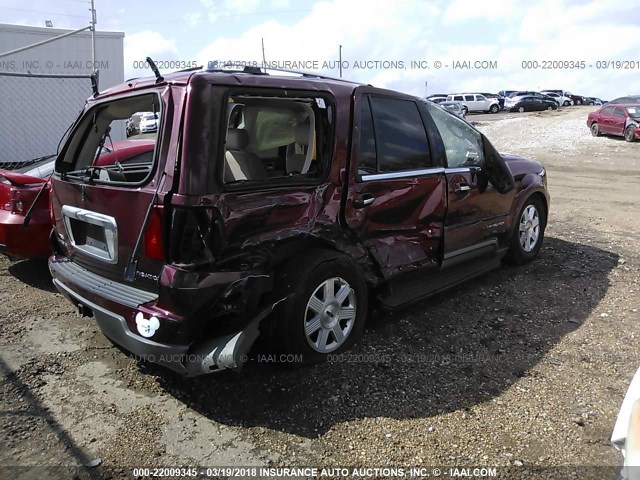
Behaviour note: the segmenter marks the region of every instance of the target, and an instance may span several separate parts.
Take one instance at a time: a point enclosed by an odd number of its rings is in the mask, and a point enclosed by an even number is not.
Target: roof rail
[[[243,70],[226,69],[222,68],[208,69],[206,70],[210,72],[231,73],[246,73],[258,75],[268,75],[267,71],[281,72],[295,74],[299,75],[306,78],[316,78],[321,79],[341,82],[358,85],[365,85],[365,84],[339,78],[327,76],[311,72],[297,70],[276,68],[265,66],[244,66]],[[225,64],[221,65],[224,67]]]

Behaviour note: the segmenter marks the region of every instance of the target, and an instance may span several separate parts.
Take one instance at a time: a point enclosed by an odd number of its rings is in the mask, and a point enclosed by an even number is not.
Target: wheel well
[[[351,261],[361,270],[366,283],[371,289],[380,283],[381,277],[372,263],[368,253],[364,250],[360,251],[346,251],[340,248],[340,246],[318,238],[304,238],[290,241],[280,246],[276,252],[273,253],[271,266],[275,270],[280,270],[291,261],[291,259],[310,252],[327,251],[342,255]]]

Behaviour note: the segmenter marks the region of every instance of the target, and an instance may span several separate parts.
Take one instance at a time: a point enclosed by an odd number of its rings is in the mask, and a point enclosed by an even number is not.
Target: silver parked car
[[[459,102],[461,106],[465,111],[465,113],[472,112],[486,112],[497,113],[500,109],[499,101],[494,98],[487,98],[483,95],[480,94],[465,93],[461,94],[454,94],[448,95],[447,100],[449,102]]]

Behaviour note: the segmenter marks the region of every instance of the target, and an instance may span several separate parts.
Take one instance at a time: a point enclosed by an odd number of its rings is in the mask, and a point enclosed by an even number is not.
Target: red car
[[[608,104],[588,114],[587,124],[590,129],[593,136],[598,136],[604,134],[608,135],[623,136],[627,142],[633,142],[640,137],[640,105],[612,105]]]
[[[41,195],[34,210],[28,227],[23,229],[24,217],[46,181],[48,174],[42,175],[46,178],[38,178],[37,167],[25,172],[0,170],[0,252],[12,258],[47,257],[50,251],[48,238],[52,225],[49,212],[49,186],[46,187],[47,191]],[[48,164],[52,166],[53,156],[49,161],[41,164],[40,170],[45,171]]]
[[[49,234],[52,227],[52,223],[49,207],[49,184],[47,179],[53,170],[54,155],[36,164],[13,171],[0,169],[0,253],[7,255],[10,259],[47,257],[50,253]],[[109,142],[103,147],[101,155],[95,163],[98,167],[112,165],[142,163],[152,163],[155,140],[137,140],[115,141],[112,146]],[[40,197],[34,209],[28,227],[22,228],[25,216],[45,182],[47,182],[46,191]]]

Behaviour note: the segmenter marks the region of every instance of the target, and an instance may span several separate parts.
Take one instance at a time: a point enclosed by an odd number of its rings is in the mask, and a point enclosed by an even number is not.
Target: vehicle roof
[[[364,84],[324,76],[311,72],[277,71],[273,73],[258,73],[239,70],[216,70],[192,69],[170,73],[163,75],[163,80],[157,83],[156,77],[152,76],[130,79],[98,94],[95,98],[99,99],[109,96],[155,86],[157,84],[168,84],[186,85],[203,81],[214,84],[233,86],[266,87],[279,88],[293,88],[303,90],[331,91],[335,94],[345,94],[350,95],[354,89]]]
[[[612,107],[621,107],[625,108],[632,107],[640,107],[640,102],[638,103],[624,103],[620,104],[612,103],[608,103],[604,105],[601,106],[602,108],[611,106]]]

